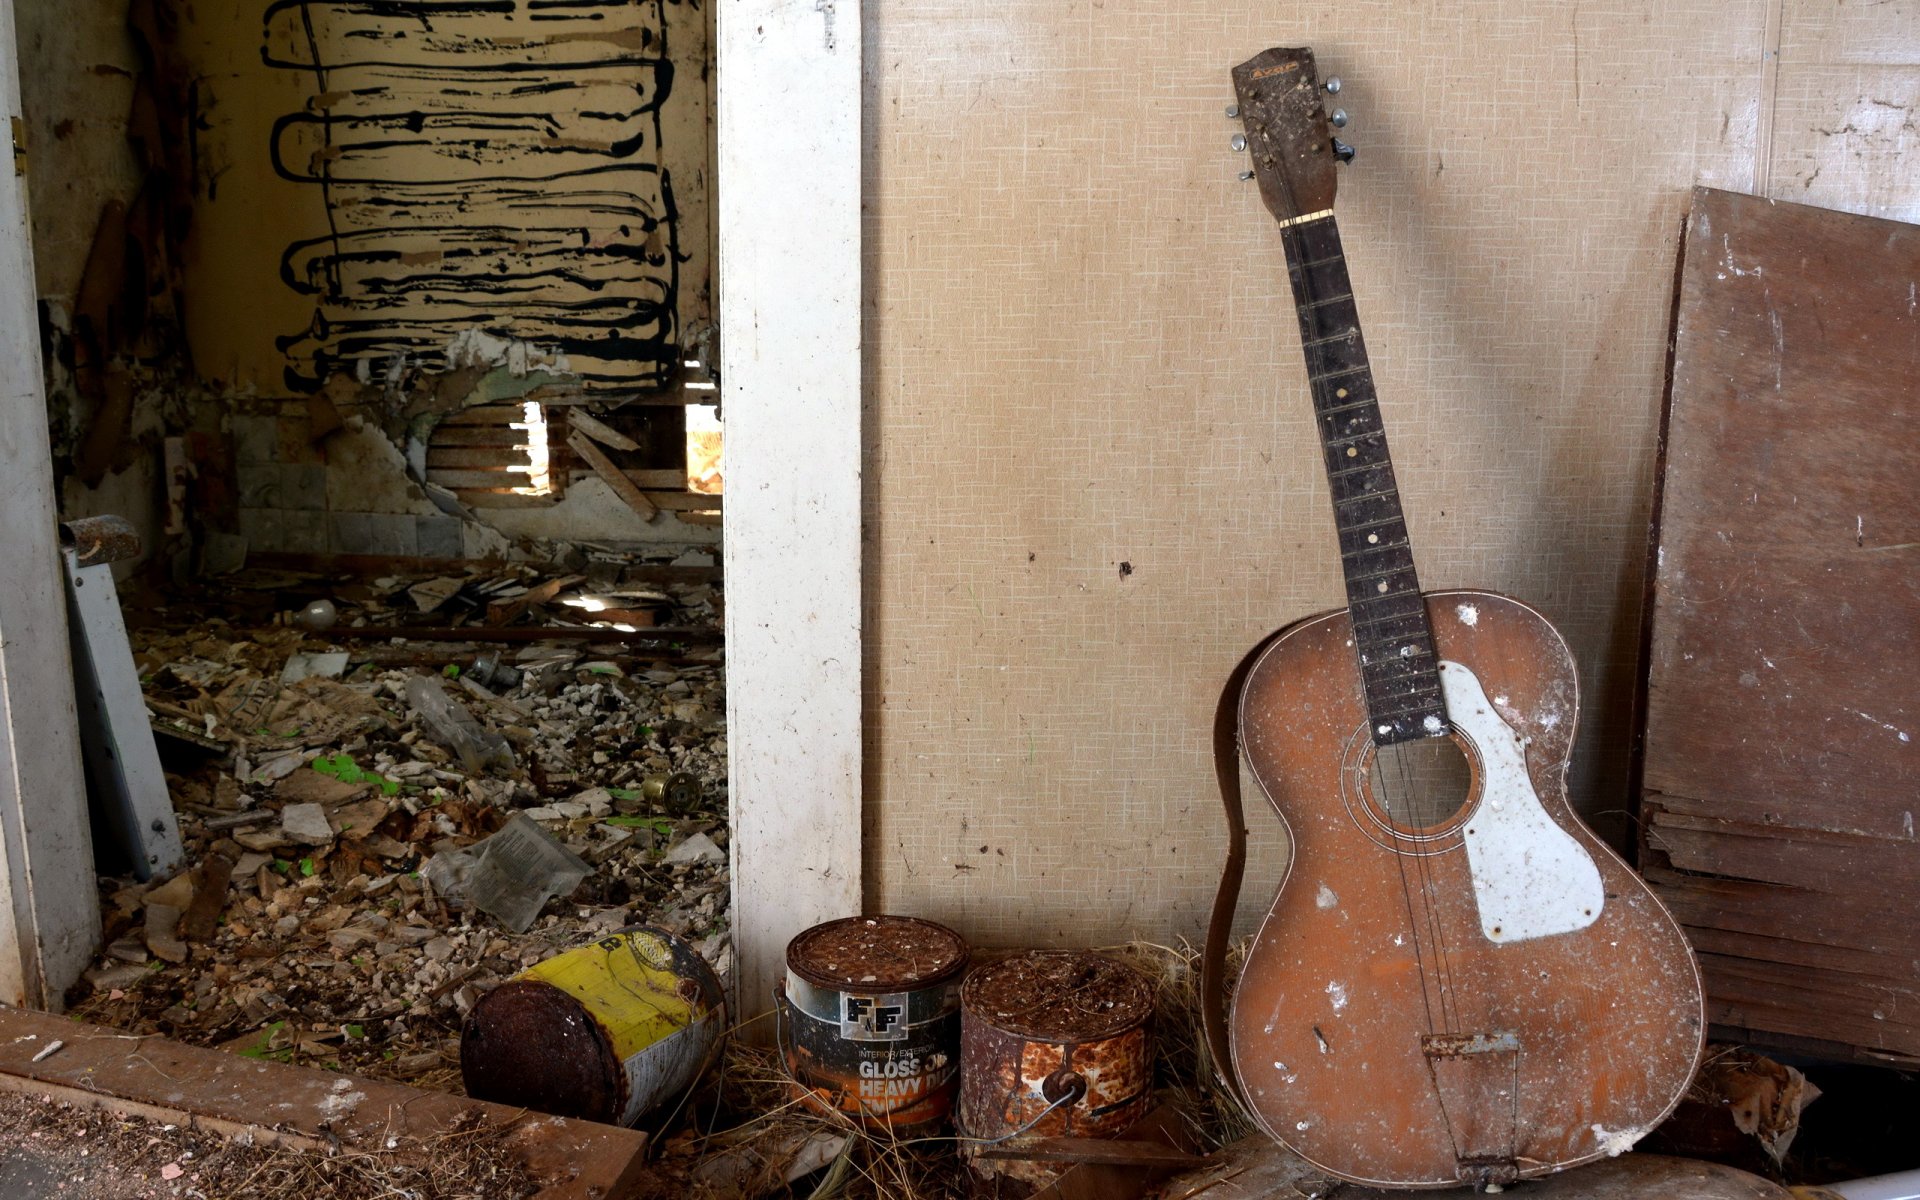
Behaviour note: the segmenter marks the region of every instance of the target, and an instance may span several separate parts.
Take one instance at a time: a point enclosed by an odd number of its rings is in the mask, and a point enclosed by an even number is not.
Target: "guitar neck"
[[[1437,662],[1343,251],[1334,217],[1328,213],[1282,226],[1312,396],[1331,494],[1354,638],[1374,740],[1380,746],[1442,734],[1448,727]]]

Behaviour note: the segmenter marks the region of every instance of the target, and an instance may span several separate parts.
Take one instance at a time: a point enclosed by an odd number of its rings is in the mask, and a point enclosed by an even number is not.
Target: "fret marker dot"
[[[1376,544],[1379,540],[1378,534],[1369,534],[1367,540],[1369,544]]]
[[[1346,452],[1348,457],[1357,457],[1357,447],[1348,447]]]
[[[1381,593],[1387,592],[1388,588],[1388,583],[1383,580],[1377,584],[1377,591]]]
[[[1336,397],[1344,399],[1349,395],[1348,389],[1342,388],[1336,389]]]

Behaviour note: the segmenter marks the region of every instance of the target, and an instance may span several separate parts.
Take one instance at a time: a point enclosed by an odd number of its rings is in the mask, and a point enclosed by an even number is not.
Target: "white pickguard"
[[[1494,942],[1507,943],[1577,931],[1596,921],[1603,907],[1604,891],[1598,868],[1584,847],[1550,819],[1541,805],[1525,765],[1524,740],[1502,719],[1472,671],[1457,662],[1441,661],[1440,670],[1447,711],[1452,724],[1479,752],[1481,771],[1480,802],[1462,830],[1483,934]]]

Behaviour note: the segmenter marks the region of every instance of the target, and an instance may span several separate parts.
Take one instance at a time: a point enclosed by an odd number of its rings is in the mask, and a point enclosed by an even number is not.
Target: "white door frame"
[[[724,542],[734,947],[739,1017],[766,1012],[791,937],[814,923],[860,912],[861,892],[861,17],[859,0],[726,0],[717,7],[718,293],[726,484]]]
[[[82,771],[65,599],[58,545],[47,406],[41,362],[27,190],[17,147],[14,171],[0,164],[0,893],[9,909],[0,920],[0,1003],[55,1009],[92,958],[100,928],[86,790]],[[0,0],[0,101],[8,118],[22,116],[13,0]]]

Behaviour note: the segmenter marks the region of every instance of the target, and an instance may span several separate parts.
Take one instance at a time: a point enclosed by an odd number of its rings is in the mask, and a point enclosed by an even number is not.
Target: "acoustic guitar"
[[[1679,927],[1642,881],[1573,813],[1564,788],[1580,699],[1570,650],[1544,616],[1523,602],[1486,591],[1421,592],[1333,209],[1336,160],[1352,156],[1332,135],[1311,50],[1270,49],[1233,71],[1259,193],[1280,225],[1333,504],[1348,607],[1288,626],[1248,658],[1223,699],[1221,784],[1236,837],[1208,954],[1216,964],[1238,891],[1241,848],[1234,740],[1292,838],[1289,869],[1242,967],[1227,1029],[1209,1037],[1255,1120],[1271,1135],[1329,1174],[1364,1185],[1412,1188],[1504,1184],[1623,1152],[1667,1115],[1690,1082],[1702,1044],[1705,1017],[1698,968]],[[1217,1020],[1218,966],[1206,999]]]

